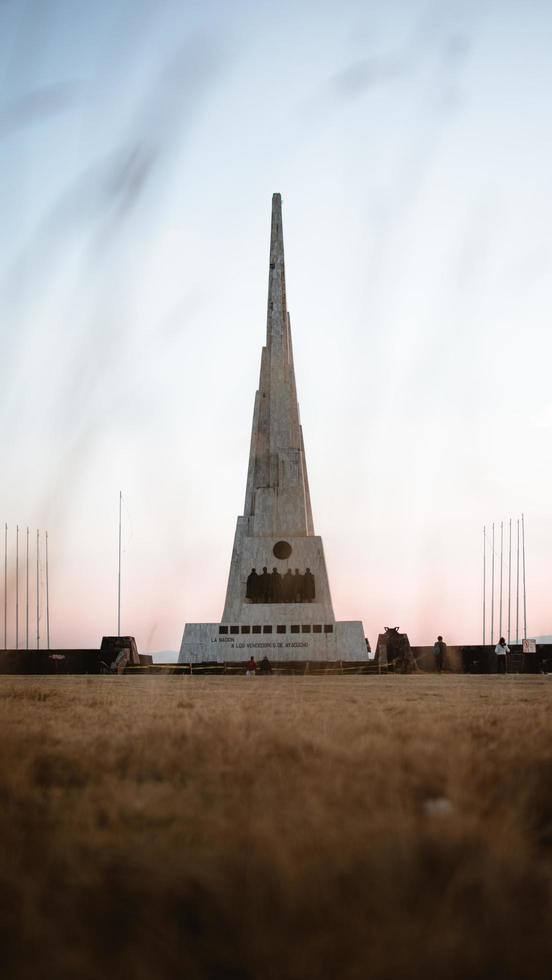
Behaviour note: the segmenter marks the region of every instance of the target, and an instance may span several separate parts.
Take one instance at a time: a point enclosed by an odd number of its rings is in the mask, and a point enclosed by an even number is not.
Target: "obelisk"
[[[262,350],[259,387],[255,399],[244,513],[238,517],[223,616],[219,624],[186,624],[180,654],[180,662],[243,659],[264,654],[275,660],[366,659],[366,647],[362,622],[335,622],[322,542],[314,530],[304,445],[296,389],[290,321],[287,306],[281,200],[280,194],[273,194],[272,205],[266,343]]]

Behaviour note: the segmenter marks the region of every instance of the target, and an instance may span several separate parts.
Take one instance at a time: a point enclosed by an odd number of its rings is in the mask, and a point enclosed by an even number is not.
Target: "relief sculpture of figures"
[[[270,601],[270,576],[265,565],[263,567],[263,571],[260,578],[259,599],[260,602],[266,603]]]
[[[297,602],[303,602],[303,575],[300,574],[298,569],[296,567],[293,577],[293,597],[292,601]]]
[[[246,588],[246,598],[253,602],[258,602],[259,598],[260,578],[255,569],[253,567],[247,579]]]
[[[294,601],[294,591],[293,578],[291,569],[288,569],[284,575],[282,581],[282,602],[289,603]]]
[[[303,599],[307,602],[312,602],[315,597],[315,582],[314,575],[311,573],[310,568],[307,568],[303,578]]]
[[[282,600],[281,576],[277,569],[278,568],[273,568],[271,579],[271,602],[281,602]]]
[[[265,565],[263,567],[262,574],[258,574],[255,568],[251,570],[246,583],[246,599],[254,603],[289,603],[312,602],[315,598],[315,577],[308,567],[303,575],[297,568],[293,574],[290,568],[282,575],[275,566],[270,573]]]

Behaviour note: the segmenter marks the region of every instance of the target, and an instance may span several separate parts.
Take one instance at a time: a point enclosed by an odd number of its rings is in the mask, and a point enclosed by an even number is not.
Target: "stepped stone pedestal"
[[[359,660],[368,658],[362,622],[335,622],[322,541],[314,532],[303,436],[300,422],[294,370],[290,320],[287,308],[280,194],[273,195],[266,344],[262,351],[259,388],[255,401],[244,515],[238,517],[224,610],[220,624],[186,624],[179,657],[180,663],[248,659],[252,655],[277,660]]]

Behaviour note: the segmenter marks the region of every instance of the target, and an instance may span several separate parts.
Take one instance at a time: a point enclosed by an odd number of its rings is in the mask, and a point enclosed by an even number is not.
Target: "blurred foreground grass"
[[[552,959],[552,677],[395,677],[273,678],[104,677],[0,678],[0,970],[2,978],[77,978],[274,980],[328,978],[532,978],[550,977]]]

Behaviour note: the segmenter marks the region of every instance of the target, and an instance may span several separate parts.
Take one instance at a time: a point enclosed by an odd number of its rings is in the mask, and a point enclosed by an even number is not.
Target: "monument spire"
[[[297,399],[290,320],[287,307],[282,219],[280,194],[273,194],[272,204],[266,344],[262,351],[259,387],[255,401],[244,516],[250,520],[250,533],[261,534],[313,535],[314,531],[303,438]]]
[[[272,199],[272,208],[269,277],[267,321],[267,347],[271,347],[273,334],[284,336],[287,317],[287,306],[285,282],[285,268],[281,201],[281,194],[275,193]]]
[[[248,658],[253,651],[287,660],[366,659],[366,647],[362,622],[335,621],[322,540],[314,531],[304,446],[297,396],[290,322],[287,306],[281,195],[274,194],[272,200],[266,340],[262,349],[259,384],[255,398],[244,512],[237,520],[224,609],[220,624],[186,623],[180,654],[180,663]]]

